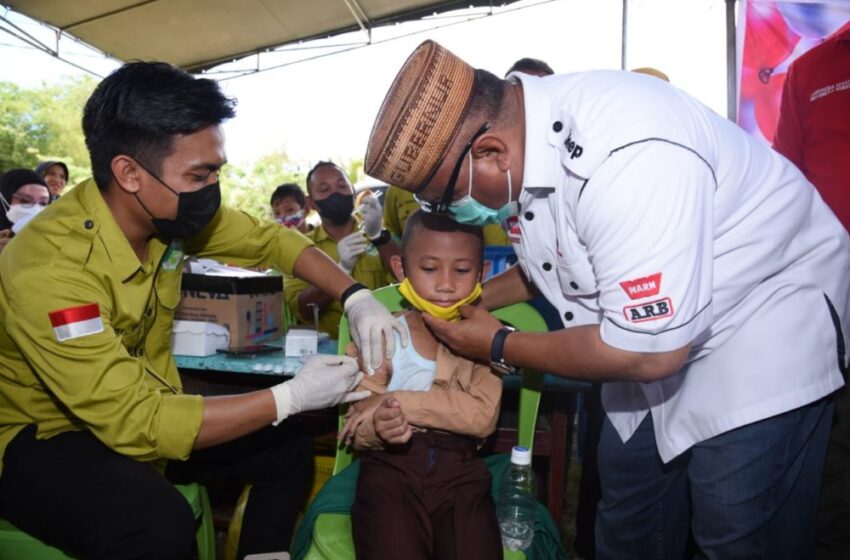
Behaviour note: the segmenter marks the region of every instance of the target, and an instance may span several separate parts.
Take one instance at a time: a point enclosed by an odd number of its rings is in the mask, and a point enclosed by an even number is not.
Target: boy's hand
[[[372,394],[372,395],[360,401],[351,404],[348,409],[345,416],[345,422],[342,429],[338,435],[338,440],[343,441],[347,446],[352,444],[358,428],[365,419],[371,417],[382,401],[390,396],[389,394]]]
[[[462,321],[452,322],[439,319],[425,313],[421,314],[423,319],[429,328],[439,340],[448,346],[454,351],[473,360],[489,361],[492,342],[497,331],[503,326],[500,321],[483,308],[464,304],[461,308]]]
[[[399,401],[393,398],[387,398],[381,402],[380,406],[375,411],[373,415],[373,421],[376,432],[381,439],[390,445],[401,445],[409,441],[412,435],[412,430],[400,406]]]

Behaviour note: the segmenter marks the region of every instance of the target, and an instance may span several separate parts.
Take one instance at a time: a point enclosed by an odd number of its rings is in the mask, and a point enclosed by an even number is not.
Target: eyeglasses
[[[447,186],[439,202],[435,203],[421,199],[418,194],[414,194],[414,198],[425,212],[443,214],[447,213],[450,206],[453,200],[456,184],[464,159],[471,149],[474,142],[491,128],[490,122],[485,122],[471,138],[463,148],[457,161],[454,167]]]

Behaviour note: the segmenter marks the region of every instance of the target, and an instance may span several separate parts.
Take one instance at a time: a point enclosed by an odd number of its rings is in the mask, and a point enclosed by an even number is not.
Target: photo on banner
[[[788,67],[795,59],[833,34],[842,30],[850,24],[850,3],[846,0],[798,0],[794,1],[772,0],[742,0],[738,20],[737,56],[738,64],[738,124],[756,137],[770,144],[773,140],[778,118],[783,85]]]

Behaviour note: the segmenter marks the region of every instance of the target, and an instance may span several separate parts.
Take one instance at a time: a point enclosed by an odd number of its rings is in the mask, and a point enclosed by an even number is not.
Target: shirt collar
[[[523,177],[523,189],[532,188],[554,188],[557,183],[557,171],[559,164],[559,154],[557,148],[548,141],[552,125],[551,110],[551,103],[543,78],[516,72],[511,74],[509,78],[518,80],[522,84],[525,116],[525,147]]]
[[[312,240],[317,244],[321,242],[330,238],[326,230],[321,223],[316,226],[312,232]]]
[[[92,235],[100,237],[107,254],[122,280],[124,282],[142,268],[142,264],[115,220],[114,216],[104,200],[101,193],[93,179],[89,180],[75,188],[82,189],[81,201],[86,213],[83,225],[85,229],[91,231]]]

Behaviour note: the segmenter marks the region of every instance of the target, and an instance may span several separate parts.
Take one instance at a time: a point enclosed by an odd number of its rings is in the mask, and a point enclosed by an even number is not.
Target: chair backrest
[[[540,372],[523,369],[519,403],[518,444],[532,449],[540,396],[543,385],[543,374]],[[533,307],[523,302],[498,309],[493,312],[496,317],[521,331],[530,332],[544,332],[548,330],[545,321]],[[373,295],[392,312],[403,310],[404,299],[399,292],[396,284],[373,291]],[[352,451],[342,444],[337,444],[334,472],[336,474],[348,466],[353,460]],[[350,335],[347,319],[343,314],[340,324],[338,340],[338,351],[342,355],[350,342]],[[338,430],[342,429],[344,419],[345,407],[341,405],[340,410]]]

